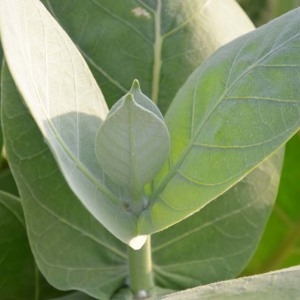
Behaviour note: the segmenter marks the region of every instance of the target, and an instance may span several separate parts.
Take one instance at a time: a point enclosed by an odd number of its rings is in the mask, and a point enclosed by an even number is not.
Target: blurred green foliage
[[[268,5],[269,0],[238,0],[238,2],[241,6],[246,12],[252,21],[257,25],[263,17],[263,14],[266,9]]]
[[[266,23],[271,20],[299,6],[300,4],[300,0],[238,0],[238,2],[245,11],[256,26],[259,26]]]

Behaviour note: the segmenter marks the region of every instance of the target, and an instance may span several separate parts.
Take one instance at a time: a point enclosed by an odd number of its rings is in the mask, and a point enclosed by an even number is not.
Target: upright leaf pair
[[[169,153],[170,143],[169,134],[162,115],[154,103],[140,91],[138,81],[134,81],[133,85],[129,93],[119,100],[111,109],[106,119],[102,124],[96,136],[95,146],[97,158],[105,173],[109,175],[111,179],[124,188],[125,192],[123,202],[124,207],[138,216],[148,207],[148,199],[144,192],[144,186],[152,180],[160,169],[167,158]]]

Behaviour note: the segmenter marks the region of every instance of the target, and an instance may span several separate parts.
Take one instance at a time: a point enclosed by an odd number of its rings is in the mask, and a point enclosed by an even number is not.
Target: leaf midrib
[[[66,145],[58,131],[54,125],[48,117],[44,105],[40,101],[40,97],[31,72],[32,68],[29,67],[27,63],[26,63],[28,70],[29,74],[31,74],[31,80],[38,100],[42,111],[46,120],[48,125],[52,131],[54,135],[63,149],[74,164],[86,177],[95,187],[107,197],[109,198],[114,205],[118,207],[119,202],[117,197],[104,185],[97,181],[94,177],[82,163],[75,156],[69,149],[67,145]],[[70,57],[72,61],[72,65],[74,66],[73,56]],[[38,12],[40,13],[40,10],[38,6],[36,6]],[[64,35],[60,35],[64,41]],[[69,44],[65,43],[68,49],[69,49],[68,45]],[[47,48],[45,43],[45,48],[47,53]],[[25,53],[22,54],[26,57]],[[41,14],[39,18],[42,18]],[[51,145],[50,141],[48,145]],[[28,29],[27,32],[28,37]],[[47,83],[48,87],[48,80]],[[47,54],[46,58],[47,60]],[[48,90],[47,93],[48,95]]]

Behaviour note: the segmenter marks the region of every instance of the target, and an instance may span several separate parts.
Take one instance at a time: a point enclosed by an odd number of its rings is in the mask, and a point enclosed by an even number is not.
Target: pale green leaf
[[[123,207],[117,200],[120,192],[119,187],[109,182],[97,162],[94,151],[94,143],[96,132],[107,113],[107,109],[105,101],[85,62],[79,53],[76,47],[39,1],[16,0],[16,1],[0,1],[1,38],[6,58],[15,81],[46,141],[50,147],[64,175],[72,189],[92,215],[116,236],[123,241],[128,243],[136,234],[136,222],[134,217],[129,213],[124,212]],[[117,215],[118,222],[114,222]]]
[[[152,236],[154,269],[157,284],[161,286],[179,290],[223,280],[235,278],[244,269],[257,246],[263,233],[267,221],[275,202],[278,188],[283,158],[283,149],[275,153],[270,159],[260,165],[240,182],[192,216],[167,229]]]
[[[165,113],[176,93],[194,69],[217,48],[249,30],[254,28],[250,21],[235,0],[212,1],[208,0],[158,0],[153,1],[121,0],[108,1],[104,0],[43,0],[51,12],[68,33],[79,48],[89,65],[105,97],[107,103],[111,106],[126,93],[135,78],[139,79],[144,92],[158,105],[161,111]]]
[[[25,107],[15,88],[14,84],[6,68],[4,68],[2,82],[2,120],[7,156],[21,196],[29,238],[36,263],[51,285],[63,290],[78,289],[99,299],[109,299],[112,294],[124,284],[127,276],[126,249],[125,245],[117,239],[100,224],[84,207],[70,189],[59,169],[36,124]],[[115,223],[119,221],[117,215],[112,218]]]
[[[9,300],[48,299],[52,297],[65,294],[63,292],[56,290],[47,283],[38,270],[31,252],[26,232],[21,204],[19,199],[14,196],[0,191],[0,291],[1,299]]]
[[[97,133],[95,143],[95,149],[97,158],[105,173],[109,175],[112,180],[128,189],[134,198],[142,192],[145,184],[151,181],[160,169],[167,158],[169,153],[170,143],[168,130],[161,115],[158,116],[159,112],[157,108],[154,114],[152,108],[153,104],[150,99],[144,99],[145,103],[137,100],[144,95],[132,94],[131,91],[117,102],[105,120],[101,125]],[[125,200],[130,202],[130,198]]]
[[[300,291],[299,281],[300,279],[300,266],[279,271],[256,276],[242,278],[229,281],[219,282],[169,295],[161,298],[164,300],[198,300],[200,299],[223,300],[290,300],[299,299]]]
[[[214,54],[198,69],[190,77],[175,98],[166,116],[166,122],[170,131],[172,148],[168,163],[157,177],[154,188],[152,205],[142,216],[139,222],[139,234],[145,234],[155,232],[180,221],[201,208],[228,189],[281,146],[298,131],[300,124],[300,103],[299,99],[300,87],[299,79],[300,65],[300,9],[295,10],[224,46]]]
[[[299,203],[300,189],[299,181],[300,175],[300,161],[299,157],[300,149],[300,133],[298,133],[287,143],[285,161],[282,173],[277,200],[261,243],[257,251],[250,264],[245,271],[245,274],[251,274],[263,273],[271,270],[275,270],[300,264],[300,201]]]

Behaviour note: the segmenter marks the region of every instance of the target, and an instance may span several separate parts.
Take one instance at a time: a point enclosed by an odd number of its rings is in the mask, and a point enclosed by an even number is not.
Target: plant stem
[[[134,295],[135,299],[151,299],[151,294],[152,296],[154,286],[152,272],[151,242],[151,238],[149,235],[143,247],[138,250],[134,250],[130,247],[128,247],[128,256],[129,268],[130,286],[131,290]]]

